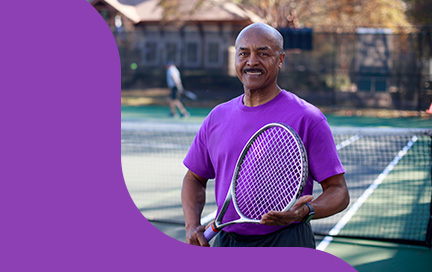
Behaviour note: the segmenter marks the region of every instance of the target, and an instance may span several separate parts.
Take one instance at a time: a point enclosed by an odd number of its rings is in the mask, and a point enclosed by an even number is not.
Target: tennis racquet
[[[211,226],[204,231],[204,236],[208,242],[224,227],[238,223],[259,223],[262,216],[270,211],[287,211],[292,207],[301,195],[308,175],[308,166],[307,155],[301,139],[293,129],[283,123],[270,123],[258,130],[250,139],[245,146],[238,159],[232,181],[224,203],[218,215]],[[239,218],[229,222],[222,223],[223,217],[232,201]]]
[[[196,94],[188,90],[183,90],[182,94],[183,94],[188,98],[192,100],[196,101],[198,98]]]

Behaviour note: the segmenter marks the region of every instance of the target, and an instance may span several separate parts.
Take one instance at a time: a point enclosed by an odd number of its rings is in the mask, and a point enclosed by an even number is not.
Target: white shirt
[[[167,70],[166,78],[168,87],[171,88],[177,86],[178,89],[181,90],[183,89],[181,81],[180,73],[178,69],[173,65],[171,65]]]

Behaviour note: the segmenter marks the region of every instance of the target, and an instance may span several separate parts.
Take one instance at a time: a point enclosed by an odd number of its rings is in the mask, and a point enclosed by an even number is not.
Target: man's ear
[[[278,66],[280,70],[282,68],[285,57],[285,52],[282,52],[280,55],[279,59],[279,63]]]

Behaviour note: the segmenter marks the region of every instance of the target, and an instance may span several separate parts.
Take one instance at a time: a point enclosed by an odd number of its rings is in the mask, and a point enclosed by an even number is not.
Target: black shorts
[[[310,223],[291,224],[285,228],[266,235],[241,235],[233,233],[224,232],[223,230],[216,236],[212,246],[217,247],[298,247],[315,248],[315,239]]]
[[[171,93],[170,98],[174,100],[177,99],[181,98],[180,97],[180,92],[179,92],[177,87],[176,86],[171,88]]]

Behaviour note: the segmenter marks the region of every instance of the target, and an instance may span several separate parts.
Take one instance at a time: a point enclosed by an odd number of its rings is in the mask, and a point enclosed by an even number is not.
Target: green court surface
[[[121,106],[121,115],[123,120],[124,118],[131,119],[140,119],[153,120],[159,122],[197,122],[201,123],[206,115],[209,113],[211,109],[205,108],[190,108],[186,109],[192,114],[187,119],[177,118],[173,118],[169,117],[170,111],[168,107],[158,106]]]
[[[330,113],[326,115],[330,126],[364,127],[386,127],[409,128],[432,128],[432,118],[412,117],[400,118],[382,118],[358,116],[339,116]],[[121,112],[122,118],[135,119],[153,119],[164,122],[176,121],[183,122],[202,122],[203,118],[212,110],[208,108],[187,108],[191,115],[187,120],[169,118],[169,108],[161,106],[121,106]]]
[[[422,143],[426,143],[420,139],[416,139],[416,143],[397,163],[382,180],[382,181],[350,220],[339,234],[345,236],[355,236],[360,228],[365,235],[369,233],[384,239],[399,239],[425,241],[428,222],[430,212],[429,209],[431,201],[430,197],[432,193],[430,184],[431,178],[430,165],[426,165],[426,160],[420,161],[414,156],[418,153],[417,149],[423,148]],[[372,218],[369,213],[375,210],[380,210]]]
[[[415,172],[410,172],[410,176],[404,174],[401,181],[401,174],[415,159],[410,156],[415,153],[418,146],[414,145],[401,160],[384,179],[363,205],[357,211],[354,216],[338,234],[347,236],[351,235],[355,236],[359,229],[363,229],[363,233],[375,233],[386,240],[398,237],[423,241],[426,239],[426,231],[428,223],[429,214],[420,215],[429,210],[431,200],[430,171],[426,171],[422,168]],[[365,240],[334,238],[325,251],[346,261],[358,271],[432,271],[432,250],[424,246],[420,246]],[[367,215],[373,209],[377,210],[376,216],[372,217]],[[417,237],[419,228],[421,231],[421,237]]]
[[[326,114],[330,126],[338,126],[361,127],[373,127],[412,128],[432,128],[432,118],[414,117],[385,118],[372,117],[358,116],[341,116],[335,115],[331,114]]]
[[[422,272],[432,271],[432,250],[425,247],[412,246],[399,244],[361,240],[349,239],[335,238],[325,251],[345,261],[355,268],[359,272]]]
[[[419,145],[414,145],[381,181],[379,185],[355,213],[341,230],[340,235],[355,235],[357,229],[362,229],[363,233],[373,233],[384,239],[398,237],[422,241],[426,238],[426,231],[418,237],[412,237],[413,229],[426,229],[428,214],[420,216],[415,211],[429,211],[431,202],[430,170],[425,171],[425,166],[413,172],[410,164],[415,159],[410,155],[415,153]],[[421,246],[375,241],[364,239],[345,238],[335,237],[324,250],[342,259],[359,271],[378,271],[382,272],[391,271],[432,271],[432,250],[425,246]],[[187,108],[191,115],[188,119],[170,118],[168,107],[158,106],[122,106],[121,111],[122,123],[132,121],[133,125],[143,119],[148,124],[183,125],[192,124],[198,126],[211,109],[207,108]],[[331,127],[345,127],[394,128],[432,128],[432,118],[411,117],[401,118],[379,118],[359,116],[340,116],[332,114],[325,114]],[[165,158],[153,153],[139,157],[128,155],[122,156],[123,164],[130,163],[130,170],[123,168],[125,179],[138,173],[137,177],[145,174],[142,173],[153,169],[142,167],[132,167],[132,163],[138,165],[144,156],[153,156],[151,160],[162,160],[161,164],[165,163]],[[185,242],[185,234],[184,225],[178,224],[166,223],[162,222],[152,222],[154,226],[169,236],[180,241]],[[170,168],[169,174],[176,175],[185,171],[180,160],[183,155],[180,151],[178,168]],[[403,176],[403,182],[400,181],[400,173],[406,172],[404,167],[411,167],[409,176]],[[181,185],[180,179],[171,190],[176,193]],[[181,206],[175,206],[177,215],[182,217]],[[367,215],[372,210],[377,211],[377,215],[373,217]],[[317,245],[321,242],[322,236],[317,236]],[[419,231],[414,231],[415,235],[419,236]],[[421,137],[416,142],[421,143]],[[403,193],[409,191],[409,196]]]

